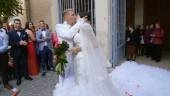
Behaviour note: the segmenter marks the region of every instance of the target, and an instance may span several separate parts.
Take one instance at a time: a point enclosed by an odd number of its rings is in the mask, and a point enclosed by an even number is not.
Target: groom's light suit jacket
[[[84,20],[80,19],[79,19],[75,25],[71,26],[65,21],[63,24],[57,24],[55,27],[60,44],[62,41],[66,41],[69,45],[69,48],[72,48],[74,45],[73,38],[77,33],[79,31],[80,27],[84,22]],[[66,77],[74,75],[74,68],[73,59],[73,55],[72,53],[68,51],[67,56],[68,63],[66,68],[65,69],[65,77]]]

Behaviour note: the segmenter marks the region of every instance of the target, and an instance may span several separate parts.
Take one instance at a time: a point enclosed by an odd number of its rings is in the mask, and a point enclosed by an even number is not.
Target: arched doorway
[[[127,25],[131,24],[136,25],[135,22],[140,21],[141,21],[140,24],[144,24],[145,25],[157,22],[159,22],[163,28],[165,32],[165,37],[163,46],[163,50],[166,51],[170,51],[169,49],[170,49],[170,34],[169,30],[170,32],[169,24],[170,26],[170,21],[169,16],[170,18],[170,12],[168,11],[170,7],[169,5],[170,1],[168,0],[160,1],[162,0],[127,0],[127,5],[126,10],[127,8],[126,16],[127,14],[126,19],[126,23]],[[136,12],[140,13],[140,17],[137,13]],[[137,6],[141,6],[140,8]],[[139,19],[142,19],[142,21],[140,20]],[[136,17],[137,19],[135,19]],[[140,3],[141,2],[143,3]],[[141,18],[138,18],[139,17]]]
[[[168,11],[170,8],[169,4],[170,2],[169,0],[163,0],[165,1],[157,0],[125,0],[127,1],[126,6],[127,11],[126,14],[126,23],[127,25],[131,24],[135,25],[136,21],[141,21],[140,24],[144,24],[144,26],[149,24],[158,22],[160,23],[162,28],[163,28],[165,33],[163,43],[162,50],[163,48],[163,53],[161,62],[156,62],[150,58],[147,58],[143,56],[138,56],[137,61],[138,62],[145,64],[147,64],[153,66],[159,67],[167,69],[170,69],[170,64],[169,66],[170,59],[169,61],[170,54],[169,56],[170,50],[170,31],[169,33],[170,29],[169,27],[170,23],[170,12]],[[136,12],[140,13],[140,17],[138,13],[137,15]],[[141,18],[143,20],[138,20]],[[137,17],[139,16],[140,18]],[[139,19],[134,19],[137,18]],[[143,3],[140,3],[141,2]]]

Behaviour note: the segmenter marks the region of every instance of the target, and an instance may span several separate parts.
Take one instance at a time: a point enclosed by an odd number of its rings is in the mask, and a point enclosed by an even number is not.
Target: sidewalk
[[[48,72],[46,76],[45,77],[37,76],[33,77],[34,80],[33,81],[29,81],[22,79],[22,83],[19,87],[19,88],[21,91],[19,95],[17,96],[52,96],[52,92],[54,88],[56,83],[57,83],[57,77],[56,73],[52,72]],[[2,83],[0,86],[0,96],[10,96],[9,92],[5,90],[2,87]],[[9,83],[15,85],[16,83],[16,81],[12,81]]]
[[[170,70],[170,52],[164,52],[162,58],[163,59],[159,62],[158,63],[154,61],[149,58],[144,57],[146,56],[141,56],[137,57],[136,62],[149,65],[152,66],[153,66],[165,69]]]

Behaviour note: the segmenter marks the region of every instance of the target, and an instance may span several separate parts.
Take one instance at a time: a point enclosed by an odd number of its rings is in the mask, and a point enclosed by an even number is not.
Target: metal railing
[[[63,18],[62,14],[65,9],[71,8],[75,10],[76,14],[79,12],[89,12],[91,17],[91,24],[93,27],[95,31],[95,0],[58,0],[58,6],[59,18],[59,22],[62,23],[63,22]]]

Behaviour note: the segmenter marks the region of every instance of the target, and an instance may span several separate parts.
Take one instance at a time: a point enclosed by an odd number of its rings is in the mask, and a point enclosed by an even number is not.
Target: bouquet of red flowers
[[[56,64],[57,62],[56,67],[57,68],[55,68],[58,75],[62,75],[60,76],[64,75],[66,63],[68,63],[66,53],[69,47],[69,45],[66,41],[62,41],[62,43],[57,46],[59,47],[55,48],[54,49],[54,53],[57,57],[56,61],[57,60]]]

